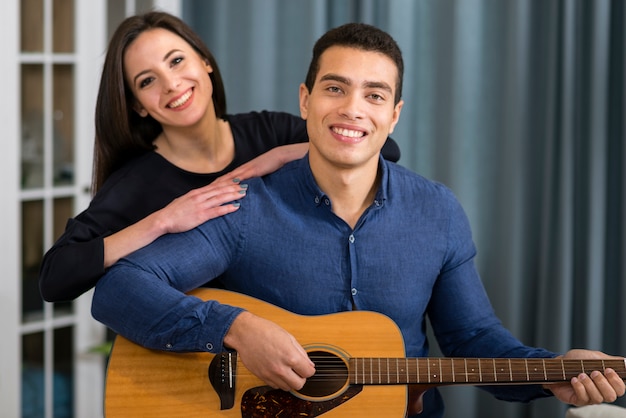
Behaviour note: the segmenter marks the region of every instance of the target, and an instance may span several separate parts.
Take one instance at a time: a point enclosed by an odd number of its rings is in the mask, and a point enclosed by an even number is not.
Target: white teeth
[[[346,137],[357,138],[364,136],[364,132],[360,131],[351,130],[342,128],[333,127],[333,132]]]
[[[192,94],[191,90],[190,89],[189,91],[175,101],[169,104],[168,108],[176,108],[185,104]]]

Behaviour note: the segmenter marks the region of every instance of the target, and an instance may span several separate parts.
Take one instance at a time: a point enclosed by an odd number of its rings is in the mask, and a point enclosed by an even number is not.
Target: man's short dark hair
[[[330,30],[323,35],[315,44],[313,50],[313,54],[304,84],[311,93],[319,68],[319,60],[324,51],[333,46],[340,46],[354,48],[366,51],[378,52],[383,54],[390,58],[396,65],[398,74],[396,85],[396,91],[394,99],[394,105],[400,101],[402,94],[402,85],[404,65],[401,50],[393,38],[387,33],[371,25],[360,23],[348,23]]]

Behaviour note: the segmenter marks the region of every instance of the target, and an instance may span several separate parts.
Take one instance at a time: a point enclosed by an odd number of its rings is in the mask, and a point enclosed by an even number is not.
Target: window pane
[[[21,0],[21,48],[22,52],[43,52],[44,46],[43,38],[44,30],[44,26],[43,15],[44,11],[43,4],[43,0]]]
[[[73,327],[57,328],[54,333],[54,364],[53,387],[53,405],[55,418],[70,418],[74,416],[73,409],[73,331]]]
[[[58,198],[54,200],[54,209],[53,218],[54,222],[53,229],[54,238],[55,242],[63,233],[68,219],[73,216],[73,204],[74,200],[71,196],[66,198]],[[56,316],[72,314],[74,306],[72,302],[53,303],[54,315]]]
[[[43,171],[44,133],[43,110],[43,66],[35,64],[24,64],[21,68],[21,88],[22,106],[21,113],[22,133],[21,156],[22,170],[21,177],[22,189],[38,188],[43,186]]]
[[[43,418],[45,410],[44,395],[44,335],[41,331],[37,333],[22,335],[22,418]]]
[[[74,74],[72,65],[55,65],[53,68],[53,116],[54,168],[53,177],[55,185],[71,184],[74,179],[74,137],[73,133],[74,119]]]
[[[53,0],[53,52],[58,53],[70,53],[74,51],[74,0]]]
[[[38,287],[38,277],[43,251],[43,201],[38,200],[36,201],[27,201],[22,203],[22,310],[24,322],[41,319],[43,310],[43,302],[40,295]]]

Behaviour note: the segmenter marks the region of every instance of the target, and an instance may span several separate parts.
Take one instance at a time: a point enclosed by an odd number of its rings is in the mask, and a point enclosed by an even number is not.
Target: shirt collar
[[[318,186],[313,176],[309,162],[308,154],[304,157],[295,163],[299,165],[299,172],[303,174],[303,180],[306,187],[307,191],[311,195],[313,203],[317,206],[323,205],[330,206],[330,199]],[[375,199],[372,207],[378,209],[383,207],[387,198],[388,192],[389,162],[384,159],[381,154],[379,157],[380,184],[375,196]]]

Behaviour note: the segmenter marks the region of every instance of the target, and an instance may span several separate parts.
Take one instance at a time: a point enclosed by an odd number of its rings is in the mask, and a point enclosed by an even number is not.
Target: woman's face
[[[125,78],[136,100],[134,108],[142,117],[150,115],[162,125],[164,129],[171,127],[190,127],[200,122],[207,116],[215,117],[212,99],[213,88],[208,74],[212,72],[212,68],[183,38],[165,29],[158,28],[143,32],[128,46],[124,54],[124,72]]]

